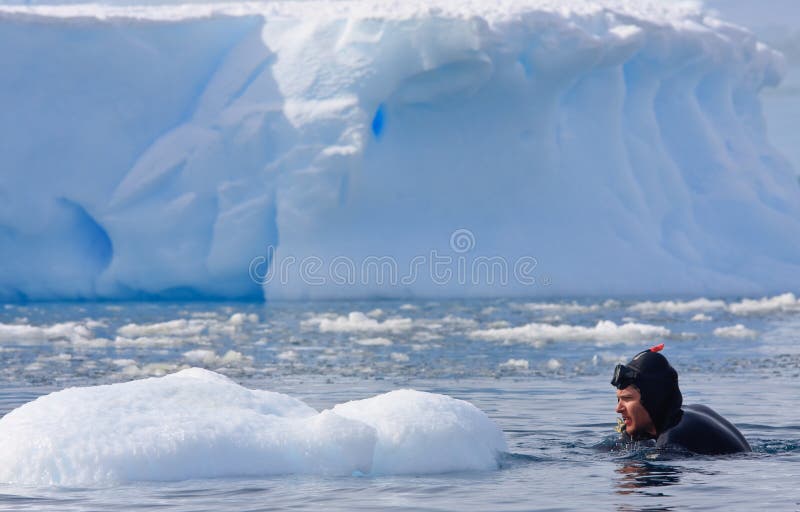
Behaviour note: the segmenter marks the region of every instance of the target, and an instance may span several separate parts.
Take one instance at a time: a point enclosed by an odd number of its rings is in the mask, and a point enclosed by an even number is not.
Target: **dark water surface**
[[[129,483],[113,487],[84,489],[0,485],[0,510],[361,510],[800,510],[800,314],[790,305],[765,307],[745,313],[730,304],[690,307],[641,308],[641,302],[580,302],[577,307],[529,307],[510,301],[327,303],[270,305],[214,304],[56,305],[8,306],[0,311],[0,356],[3,362],[0,415],[42,394],[72,385],[93,385],[167,373],[185,366],[203,366],[225,374],[248,387],[279,391],[301,399],[318,410],[406,386],[468,400],[484,411],[504,430],[510,451],[497,471],[436,475],[361,477],[284,476],[261,478]],[[685,403],[706,403],[736,424],[750,441],[755,453],[734,456],[652,460],[639,453],[606,452],[595,446],[613,433],[615,397],[609,382],[614,363],[658,341],[666,341],[666,354],[680,374]],[[585,327],[589,332],[565,329],[531,337],[511,330],[503,340],[478,336],[474,333],[530,325]],[[661,327],[670,332],[639,340],[598,320]],[[336,331],[321,325],[323,314],[334,324]],[[365,313],[338,321],[351,312]]]

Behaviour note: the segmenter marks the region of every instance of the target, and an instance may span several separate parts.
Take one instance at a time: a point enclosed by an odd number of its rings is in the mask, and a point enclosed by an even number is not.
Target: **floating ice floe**
[[[128,323],[118,328],[114,343],[118,347],[166,347],[181,346],[187,344],[208,344],[221,337],[240,337],[247,325],[256,325],[259,320],[256,314],[233,313],[227,319],[213,312],[190,313],[191,318],[181,318],[159,322],[145,323]]]
[[[242,325],[246,323],[258,323],[259,319],[257,314],[251,313],[253,314],[238,313],[234,313],[228,320],[230,324],[235,325]]]
[[[554,313],[565,314],[579,314],[595,312],[605,309],[618,307],[619,303],[614,300],[608,300],[601,303],[589,304],[580,304],[576,302],[541,302],[511,303],[509,306],[512,310],[538,312],[554,314]]]
[[[374,338],[369,338],[359,339],[354,342],[358,345],[365,346],[390,346],[394,343],[390,339],[382,337],[378,337]]]
[[[514,359],[512,358],[501,364],[499,366],[500,369],[511,370],[529,370],[529,361],[524,359]]]
[[[547,361],[546,367],[550,370],[555,371],[559,369],[563,366],[561,362],[558,360],[553,358]]]
[[[412,328],[413,324],[412,320],[408,318],[389,318],[383,321],[379,321],[369,317],[363,313],[358,311],[349,313],[347,316],[337,316],[323,315],[315,316],[302,322],[303,327],[308,328],[312,328],[316,327],[320,332],[399,332],[406,331]]]
[[[208,329],[209,321],[201,319],[177,319],[169,321],[145,324],[138,324],[132,323],[124,325],[117,329],[118,334],[124,337],[131,338],[163,335],[172,336],[195,336],[204,332]]]
[[[734,302],[729,302],[719,299],[714,300],[703,298],[684,301],[662,301],[658,302],[646,301],[634,304],[628,307],[629,311],[645,315],[668,314],[683,314],[697,312],[701,313],[708,312],[725,312],[736,315],[745,315],[768,314],[779,312],[800,312],[800,302],[793,293],[786,293],[777,296],[754,299],[747,298]]]
[[[404,363],[409,361],[410,359],[408,355],[404,353],[396,352],[392,352],[390,356],[391,360],[397,363]]]
[[[781,295],[770,297],[764,297],[760,299],[744,299],[738,302],[729,304],[729,310],[733,313],[739,315],[766,314],[781,312],[800,312],[800,300],[792,293],[786,293]]]
[[[726,309],[726,302],[722,300],[711,300],[704,298],[693,299],[695,300],[683,301],[659,301],[661,302],[645,301],[631,305],[628,310],[636,313],[652,315],[661,313],[676,314],[680,314],[699,311],[703,312],[723,310]]]
[[[735,324],[737,325],[715,328],[713,331],[713,335],[718,337],[742,339],[747,338],[755,338],[758,336],[758,332],[748,328],[741,324]]]
[[[541,343],[552,341],[591,341],[607,343],[612,342],[633,342],[648,339],[666,338],[672,333],[666,327],[636,323],[627,323],[620,325],[608,320],[601,320],[593,327],[588,327],[577,325],[554,325],[539,323],[531,323],[517,327],[493,329],[475,330],[469,333],[470,338],[498,341]]]
[[[32,325],[25,323],[0,323],[0,343],[13,343],[27,345],[53,341],[64,340],[79,344],[89,344],[94,337],[93,329],[106,326],[102,322],[91,320],[84,321],[72,321],[40,326]]]
[[[229,350],[222,356],[217,355],[215,351],[207,349],[195,349],[184,353],[183,357],[189,364],[201,366],[208,368],[215,368],[227,366],[238,366],[247,363],[252,363],[252,357],[246,356],[237,351]]]
[[[298,473],[332,475],[371,474],[421,474],[453,471],[497,469],[497,455],[507,448],[501,431],[485,414],[471,404],[446,396],[410,390],[399,390],[363,400],[338,405],[320,413],[299,400],[280,393],[245,388],[214,372],[193,368],[166,376],[103,386],[67,389],[43,396],[8,413],[0,422],[0,482],[39,485],[90,486],[145,480],[168,480]]]

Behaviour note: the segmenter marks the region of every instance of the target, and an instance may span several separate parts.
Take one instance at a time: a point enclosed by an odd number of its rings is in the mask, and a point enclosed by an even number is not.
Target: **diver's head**
[[[682,402],[682,395],[679,388],[677,373],[664,356],[658,352],[663,348],[663,344],[638,353],[627,365],[618,364],[611,382],[617,389],[618,404],[616,412],[622,415],[625,422],[625,431],[632,436],[654,436],[664,431],[679,413]]]

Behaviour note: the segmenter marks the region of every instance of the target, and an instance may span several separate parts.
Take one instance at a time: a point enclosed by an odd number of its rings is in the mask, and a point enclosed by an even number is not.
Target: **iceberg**
[[[154,3],[0,5],[0,45],[14,49],[0,54],[0,170],[0,300],[183,298],[267,299],[518,295],[749,295],[779,292],[800,286],[800,191],[792,167],[768,142],[758,93],[780,82],[784,59],[745,29],[720,21],[695,4],[612,0],[545,0],[368,2],[311,0],[299,2]]]
[[[205,478],[302,474],[346,476],[359,475],[421,474],[498,469],[498,456],[507,450],[502,431],[481,411],[468,402],[441,395],[410,390],[398,390],[367,399],[340,404],[321,413],[289,395],[241,387],[221,374],[193,367],[167,376],[108,385],[67,389],[43,396],[10,412],[0,420],[0,483],[47,486],[105,486],[136,481],[172,481]]]

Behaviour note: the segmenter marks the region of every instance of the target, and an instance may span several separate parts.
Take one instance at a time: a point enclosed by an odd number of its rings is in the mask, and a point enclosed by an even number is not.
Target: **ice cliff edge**
[[[768,145],[758,97],[759,91],[780,81],[782,58],[741,28],[718,21],[693,5],[611,1],[532,1],[476,2],[290,2],[136,6],[106,5],[0,6],[0,188],[0,299],[161,298],[275,298],[385,296],[751,293],[783,290],[800,286],[800,191],[792,168]],[[450,257],[451,274],[433,275],[431,260]],[[514,265],[525,260],[529,279],[521,279]],[[454,234],[466,234],[466,245],[458,245]],[[490,262],[475,271],[475,258]]]

